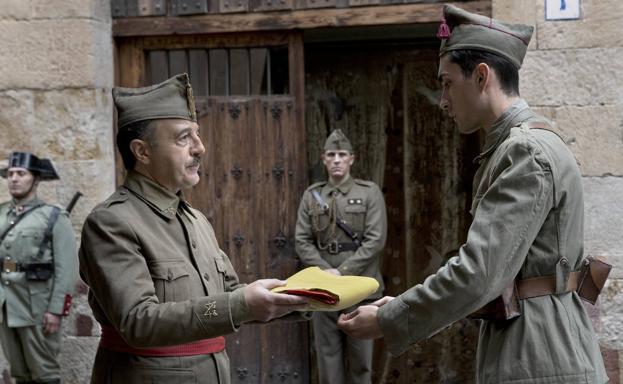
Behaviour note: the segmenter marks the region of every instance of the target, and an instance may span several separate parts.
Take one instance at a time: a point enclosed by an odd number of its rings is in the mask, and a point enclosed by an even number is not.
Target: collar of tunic
[[[173,219],[179,209],[188,213],[194,217],[189,207],[189,204],[185,201],[181,192],[173,193],[151,179],[135,171],[129,171],[123,186],[151,207],[159,214],[169,219]]]
[[[16,200],[12,199],[9,207],[9,214],[19,215],[31,209],[32,207],[44,204],[44,202],[36,196],[34,198],[23,204],[16,204]]]
[[[329,181],[326,183],[323,189],[324,194],[329,195],[332,191],[337,190],[341,192],[344,195],[348,194],[354,183],[354,179],[349,175],[346,180],[343,181],[343,182],[336,186],[334,185]]]
[[[523,122],[537,116],[529,107],[525,100],[521,99],[512,104],[492,125],[488,131],[485,140],[482,153],[476,157],[475,162],[480,163],[494,152],[497,147],[509,136],[511,128],[518,126]]]

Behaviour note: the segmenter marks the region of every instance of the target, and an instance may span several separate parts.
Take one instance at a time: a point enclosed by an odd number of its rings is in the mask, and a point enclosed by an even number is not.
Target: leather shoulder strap
[[[30,213],[34,211],[37,208],[43,205],[44,204],[39,204],[34,206],[28,210],[17,216],[11,223],[0,235],[0,245],[6,236],[10,231],[12,229],[25,217]]]
[[[53,228],[59,216],[61,210],[57,207],[53,207],[48,220],[46,229],[36,257],[36,259],[40,259],[45,251],[45,248],[50,241],[52,240],[52,236]]]

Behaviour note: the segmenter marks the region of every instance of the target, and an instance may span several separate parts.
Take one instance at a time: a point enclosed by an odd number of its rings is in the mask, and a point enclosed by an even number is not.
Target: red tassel
[[[442,39],[448,39],[451,35],[449,26],[446,22],[445,18],[442,18],[441,21],[437,34],[437,38]]]

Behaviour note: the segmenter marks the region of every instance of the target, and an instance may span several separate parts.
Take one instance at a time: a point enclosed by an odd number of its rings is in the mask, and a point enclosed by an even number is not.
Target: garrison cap
[[[330,150],[346,150],[352,153],[353,151],[352,145],[348,139],[340,129],[335,129],[328,137],[325,142],[324,149],[325,151]]]
[[[452,50],[480,50],[499,55],[509,60],[519,69],[521,66],[529,44],[534,28],[528,25],[504,23],[488,17],[471,13],[451,5],[444,5],[443,15],[437,35],[442,40],[440,48],[440,56]]]
[[[177,118],[197,122],[194,99],[188,75],[184,73],[175,76],[159,84],[140,88],[127,88],[117,87],[112,90],[115,105],[118,113],[118,125],[119,129],[136,122],[147,120]]]
[[[40,180],[57,180],[59,177],[52,163],[49,159],[40,159],[32,153],[24,152],[13,152],[9,155],[7,167],[0,169],[0,176],[6,179],[9,168],[23,168],[39,176]]]

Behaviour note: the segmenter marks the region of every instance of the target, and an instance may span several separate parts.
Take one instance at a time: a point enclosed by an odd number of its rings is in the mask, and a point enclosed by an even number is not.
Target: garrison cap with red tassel
[[[444,5],[443,14],[437,35],[441,39],[440,56],[452,50],[482,50],[502,56],[509,60],[519,69],[521,66],[529,44],[534,28],[528,25],[504,23],[488,17],[471,13],[452,5]]]

